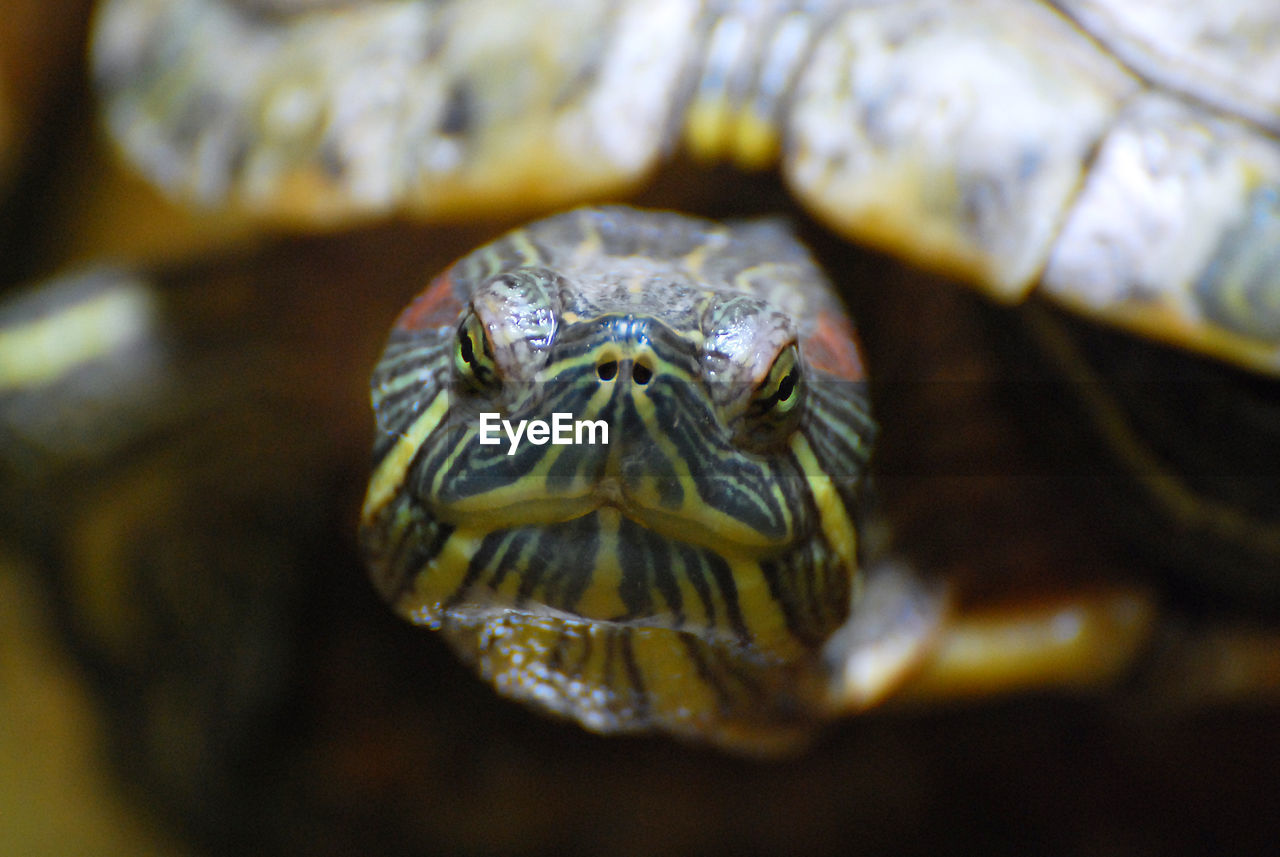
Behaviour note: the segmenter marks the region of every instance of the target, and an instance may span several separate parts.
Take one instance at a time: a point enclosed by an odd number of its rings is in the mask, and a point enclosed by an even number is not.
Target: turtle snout
[[[652,367],[647,361],[636,359],[625,359],[620,361],[616,359],[606,359],[599,362],[596,368],[597,377],[604,382],[611,382],[618,378],[625,379],[629,377],[637,385],[644,386],[653,378],[654,372]]]

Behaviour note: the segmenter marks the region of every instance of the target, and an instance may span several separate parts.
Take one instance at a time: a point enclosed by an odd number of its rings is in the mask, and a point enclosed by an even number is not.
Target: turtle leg
[[[328,468],[340,446],[314,427],[332,412],[289,388],[298,349],[272,342],[270,321],[250,314],[217,314],[238,298],[225,277],[214,290],[109,268],[61,276],[0,305],[0,525],[38,571],[62,633],[100,703],[117,760],[168,808],[232,811],[244,799],[243,776],[259,769],[281,735],[276,721],[292,700],[308,595],[339,552],[328,537],[337,515],[331,511]],[[240,289],[252,299],[269,291]]]
[[[317,654],[347,580],[361,580],[353,529],[368,447],[367,370],[393,316],[417,272],[443,266],[434,242],[412,261],[387,246],[404,247],[404,234],[369,234],[370,243],[299,239],[273,245],[268,252],[225,256],[152,274],[97,267],[16,292],[0,304],[0,540],[32,569],[106,724],[106,740],[121,772],[163,810],[220,842],[260,833],[262,819],[282,810],[269,789],[297,759]],[[360,301],[350,301],[352,282],[369,291]],[[341,616],[361,609],[362,602],[347,598]],[[395,257],[389,270],[370,259]]]
[[[993,606],[959,614],[949,622],[914,675],[899,689],[896,699],[933,701],[939,699],[984,697],[1031,690],[1092,690],[1114,686],[1127,674],[1151,640],[1157,609],[1150,592],[1133,586],[1115,585]]]
[[[1082,590],[1035,596],[968,609],[956,609],[950,586],[919,577],[898,561],[872,568],[848,623],[829,640],[823,654],[829,680],[827,699],[833,714],[854,713],[880,703],[907,706],[998,697],[1027,692],[1116,692],[1126,705],[1139,711],[1188,711],[1226,704],[1272,704],[1280,699],[1280,634],[1272,629],[1203,617],[1191,618],[1159,610],[1153,591],[1133,584],[1095,585]]]
[[[987,697],[1044,689],[1096,689],[1113,686],[1126,674],[1151,641],[1157,608],[1149,591],[1130,585],[1096,586],[1080,591],[1025,599],[973,609],[957,610],[951,585],[922,577],[900,561],[888,560],[869,567],[848,621],[827,643],[823,653],[828,680],[827,701],[835,713],[855,712],[886,700],[908,702]]]

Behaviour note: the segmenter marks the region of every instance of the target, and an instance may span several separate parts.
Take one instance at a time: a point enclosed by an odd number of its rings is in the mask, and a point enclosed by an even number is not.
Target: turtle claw
[[[909,675],[927,658],[938,642],[951,610],[951,587],[943,581],[922,577],[901,559],[885,559],[866,568],[847,622],[824,644],[823,657],[829,677],[827,699],[833,713],[854,712],[871,707],[896,690]]]

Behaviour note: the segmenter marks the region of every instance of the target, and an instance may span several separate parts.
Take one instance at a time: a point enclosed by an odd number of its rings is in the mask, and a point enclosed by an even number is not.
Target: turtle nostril
[[[637,363],[633,366],[632,377],[636,384],[643,385],[647,384],[651,379],[653,375],[653,370],[642,364]]]
[[[604,381],[612,380],[616,376],[618,367],[617,361],[610,361],[600,363],[597,368],[597,373],[599,378]]]

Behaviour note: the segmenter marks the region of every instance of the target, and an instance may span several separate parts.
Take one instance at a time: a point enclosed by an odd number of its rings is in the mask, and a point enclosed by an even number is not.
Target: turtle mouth
[[[707,528],[694,521],[641,504],[630,498],[620,480],[608,476],[597,484],[591,493],[592,506],[579,517],[593,514],[618,515],[649,531],[668,539],[728,553],[737,552],[731,549],[735,546],[743,548],[758,548],[758,545],[744,544],[739,545],[737,541],[723,537],[707,539]]]
[[[631,518],[637,517],[631,513],[635,504],[628,500],[620,480],[615,477],[605,477],[599,481],[591,492],[591,496],[597,508],[608,507],[614,508]]]
[[[659,537],[712,550],[723,555],[756,555],[784,549],[791,543],[791,532],[766,533],[699,500],[697,492],[689,485],[683,486],[684,501],[674,505],[662,502],[651,485],[629,485],[619,476],[607,475],[576,492],[564,494],[551,492],[507,498],[508,502],[439,510],[441,518],[473,530],[495,531],[561,524],[595,515],[625,519]]]

